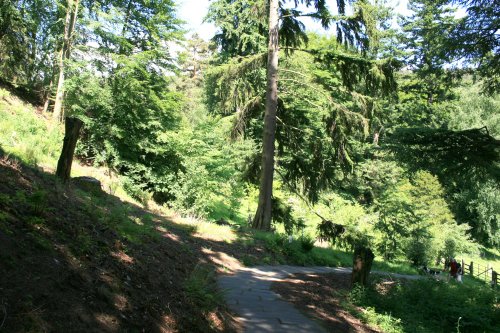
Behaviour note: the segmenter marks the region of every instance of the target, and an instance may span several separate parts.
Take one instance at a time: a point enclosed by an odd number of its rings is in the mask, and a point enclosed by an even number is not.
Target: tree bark
[[[70,59],[70,53],[72,41],[73,34],[76,23],[78,12],[79,0],[68,0],[66,12],[65,26],[64,31],[63,43],[60,54],[58,67],[59,73],[58,78],[58,82],[55,99],[53,118],[58,121],[62,121],[62,107],[64,96],[65,68],[65,60]]]
[[[277,85],[278,77],[278,59],[279,23],[278,0],[270,0],[269,9],[269,34],[268,53],[267,76],[266,106],[264,124],[262,160],[262,169],[260,182],[260,186],[258,207],[252,225],[253,228],[263,230],[270,230],[272,214],[272,195],[274,167],[275,141],[276,121],[276,117],[278,101],[277,97],[278,89]]]
[[[354,252],[353,259],[353,269],[351,279],[351,286],[358,284],[364,286],[366,285],[371,268],[374,259],[374,255],[372,251],[368,248],[362,247],[357,247]]]
[[[50,104],[50,100],[51,92],[53,84],[53,83],[52,79],[49,84],[48,90],[45,92],[44,97],[45,100],[44,101],[43,114],[46,114],[48,111]]]
[[[56,172],[56,176],[63,180],[63,182],[67,182],[70,179],[72,162],[81,127],[82,127],[83,123],[80,119],[76,118],[68,118],[67,116],[65,124],[65,133],[63,146],[60,157],[58,163]]]

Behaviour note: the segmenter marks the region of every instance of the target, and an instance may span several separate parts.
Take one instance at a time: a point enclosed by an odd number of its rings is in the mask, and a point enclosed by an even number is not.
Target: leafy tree
[[[459,87],[457,93],[460,97],[457,104],[456,109],[450,116],[448,124],[449,128],[455,130],[466,130],[486,127],[492,137],[500,138],[500,94],[488,96],[481,93],[481,88],[479,84],[472,85],[466,82],[466,86]]]
[[[404,253],[415,265],[427,264],[432,259],[438,259],[446,255],[455,255],[449,251],[465,252],[473,251],[475,247],[466,234],[469,228],[465,225],[458,226],[455,221],[447,204],[444,199],[444,191],[436,177],[427,172],[419,171],[414,174],[411,179],[401,179],[396,185],[391,187],[385,192],[377,203],[380,214],[380,218],[375,227],[381,233],[377,247],[386,259],[392,259]],[[451,251],[450,243],[454,244]]]
[[[72,48],[74,39],[75,28],[78,17],[78,12],[80,4],[79,0],[67,0],[64,7],[65,12],[64,31],[58,57],[58,72],[57,87],[55,95],[55,101],[53,113],[54,119],[61,120],[64,95],[65,70],[65,65],[70,58]]]
[[[23,40],[25,37],[25,26],[21,14],[12,1],[2,0],[0,3],[0,54],[2,77],[11,78],[16,81],[15,77],[16,69],[18,69],[25,59],[26,55],[26,50],[23,49]]]
[[[176,178],[171,180],[172,193],[173,199],[168,203],[177,210],[188,214],[216,220],[222,218],[240,222],[238,218],[241,198],[245,187],[242,183],[241,174],[246,158],[254,152],[253,141],[241,140],[230,141],[228,133],[231,129],[230,119],[217,117],[206,116],[203,122],[197,124],[193,127],[187,127],[171,136],[170,140],[174,141],[176,150],[182,158],[182,167]]]
[[[248,56],[258,53],[265,52],[265,47],[268,33],[266,20],[268,16],[267,1],[259,0],[219,0],[211,3],[206,20],[215,24],[219,29],[212,41],[221,48],[218,54],[221,63],[225,62],[235,56]]]
[[[179,22],[175,17],[173,2],[165,0],[149,1],[114,1],[83,2],[81,32],[80,46],[74,60],[69,63],[69,77],[66,91],[68,98],[66,105],[69,113],[80,115],[86,122],[82,143],[79,148],[79,155],[97,163],[104,163],[129,177],[131,183],[129,188],[140,195],[140,191],[151,191],[156,199],[163,202],[173,197],[171,182],[182,167],[182,159],[168,133],[180,128],[180,111],[184,101],[182,94],[172,91],[173,80],[165,74],[176,69],[173,59],[169,53],[168,41],[175,41],[180,37]]]
[[[257,212],[254,219],[254,228],[270,229],[272,197],[272,186],[274,169],[275,139],[279,142],[276,113],[288,116],[301,107],[295,109],[285,104],[285,98],[276,96],[276,81],[278,37],[285,50],[289,52],[308,37],[300,32],[303,27],[298,20],[303,13],[296,9],[281,8],[277,5],[271,8],[273,20],[270,24],[270,41],[268,54],[273,55],[268,60],[268,89],[263,85],[261,67],[264,61],[262,53],[229,62],[213,71],[209,80],[209,105],[212,110],[217,105],[222,112],[238,112],[237,124],[247,124],[243,120],[267,110],[264,116],[264,126],[258,131],[251,134],[263,134],[263,157],[260,170],[261,187]],[[350,44],[365,45],[367,33],[363,28],[364,17],[359,6],[352,17],[345,16],[345,2],[338,2],[340,15],[337,23],[340,36]],[[384,66],[377,66],[374,62],[344,53],[339,48],[328,52],[318,53],[318,60],[322,56],[328,59],[330,63],[336,63],[346,74],[348,66],[341,67],[345,63],[355,63],[360,66],[355,69],[364,70],[373,70],[374,76],[366,75],[370,80],[381,73],[379,69]],[[342,124],[355,119],[363,119],[353,113],[349,114],[345,108],[338,108],[339,104],[333,102],[328,93],[321,97],[324,101],[322,105],[333,114],[344,114],[340,118]],[[308,15],[321,19],[323,24],[329,24],[331,19],[323,2],[305,2],[306,5],[314,5],[314,13]],[[338,142],[334,145],[327,144],[329,138],[324,143],[320,143],[314,148],[317,152],[330,149],[339,149],[341,156],[347,156],[344,142]],[[321,173],[309,184],[313,186],[306,186],[306,190],[318,190],[332,182],[321,182]],[[348,79],[366,83],[360,73],[341,77],[340,82],[344,79],[347,84]],[[259,24],[255,19],[246,25],[251,33],[257,33]],[[231,15],[228,24],[224,25],[224,29],[237,27],[242,30],[239,24],[234,24]],[[278,144],[278,152],[284,152],[288,142]],[[304,169],[295,175],[314,174]],[[278,24],[277,16],[281,13],[283,19],[282,24]],[[316,162],[326,155],[321,152],[316,158]],[[219,95],[218,91],[226,91],[226,96]],[[328,133],[324,129],[318,129],[320,134]],[[279,81],[282,86],[287,85],[286,80]],[[335,122],[335,118],[331,118],[330,125]],[[264,90],[268,92],[267,97],[263,95]],[[330,135],[333,136],[338,132],[332,131]],[[227,32],[225,34],[231,38],[232,34]],[[297,117],[308,122],[307,118]],[[295,134],[289,138],[301,136]],[[312,109],[313,101],[308,107]],[[264,100],[268,106],[264,107]],[[329,126],[330,130],[336,127]],[[328,177],[328,173],[322,173]]]
[[[53,58],[55,46],[54,34],[59,30],[57,19],[58,13],[56,1],[47,0],[1,1],[0,3],[0,73],[3,80],[26,89],[32,97],[35,97],[37,103],[40,101],[49,79],[53,64]]]
[[[425,169],[439,176],[441,182],[446,185],[449,200],[460,224],[469,224],[472,228],[471,232],[476,240],[494,245],[498,240],[498,224],[495,213],[483,220],[478,220],[478,211],[476,207],[480,188],[484,186],[495,191],[486,184],[498,182],[499,172],[499,145],[498,140],[490,136],[486,128],[460,131],[421,129],[399,129],[390,140],[390,149],[394,151],[401,161],[405,161],[411,169]],[[491,207],[491,212],[495,210],[496,205],[490,200],[483,203]],[[483,233],[488,230],[488,234]]]
[[[183,93],[184,97],[184,104],[182,110],[184,116],[189,125],[195,127],[207,121],[208,113],[205,106],[203,92],[203,87],[205,79],[205,73],[209,67],[209,61],[213,54],[212,45],[200,38],[198,35],[195,34],[185,42],[184,49],[179,55],[178,62],[181,71],[177,76],[175,80],[175,89]]]

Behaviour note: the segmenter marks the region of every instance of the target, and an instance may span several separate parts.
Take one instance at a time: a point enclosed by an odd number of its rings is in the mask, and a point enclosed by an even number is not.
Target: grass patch
[[[499,332],[500,324],[499,292],[480,284],[461,284],[431,279],[426,279],[407,281],[385,281],[380,279],[367,288],[356,288],[351,291],[348,298],[352,305],[362,307],[363,311],[356,314],[367,323],[380,327],[384,332],[449,332],[453,331],[462,332]]]
[[[492,267],[495,271],[500,272],[500,250],[494,249],[482,248],[480,251],[480,255],[474,255],[468,254],[460,255],[456,256],[457,260],[462,260],[463,258],[465,264],[470,264],[472,261],[476,267],[480,266],[486,268],[487,266]]]
[[[35,166],[41,163],[46,163],[51,165],[55,165],[62,146],[63,138],[62,127],[58,126],[49,127],[47,120],[33,112],[33,110],[14,98],[10,98],[10,102],[0,99],[0,131],[0,146],[4,149],[7,154],[13,154],[17,156],[25,163],[29,165]]]
[[[306,238],[302,238],[290,240],[287,235],[276,233],[253,231],[253,238],[257,241],[262,242],[267,252],[275,257],[277,262],[283,264],[328,266],[332,267],[345,266],[352,266],[352,255],[346,252],[329,248],[315,247],[311,247],[310,241]],[[266,262],[256,262],[253,264],[269,264],[271,260],[267,259]],[[247,246],[253,246],[251,243]]]
[[[392,262],[382,261],[375,259],[371,270],[380,271],[394,273],[413,275],[418,274],[418,270],[405,261],[398,261]]]

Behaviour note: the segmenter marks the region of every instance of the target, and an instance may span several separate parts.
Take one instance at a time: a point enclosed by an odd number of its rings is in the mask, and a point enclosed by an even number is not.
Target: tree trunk
[[[274,166],[275,140],[277,104],[278,104],[277,93],[278,67],[278,38],[279,25],[278,8],[278,0],[270,0],[269,15],[269,36],[268,53],[267,76],[266,106],[264,124],[263,146],[262,159],[262,171],[261,175],[258,208],[252,224],[252,228],[263,230],[270,230],[272,214],[272,195]]]
[[[58,83],[55,98],[53,118],[58,121],[62,121],[62,106],[64,97],[64,93],[65,69],[65,60],[70,59],[70,53],[73,34],[76,23],[78,12],[79,0],[68,0],[66,11],[66,17],[65,22],[63,43],[60,54],[58,68],[59,72],[58,79]]]
[[[53,84],[53,83],[52,79],[49,84],[48,90],[45,92],[44,96],[45,100],[44,101],[43,114],[46,114],[48,111],[50,104],[50,100],[51,92]]]
[[[60,178],[65,182],[66,182],[70,179],[72,162],[76,145],[83,122],[77,118],[71,118],[67,117],[65,124],[65,133],[63,146],[60,157],[58,163],[56,172],[56,176]]]
[[[371,268],[374,259],[374,255],[372,251],[368,248],[362,247],[357,247],[354,252],[353,261],[353,268],[351,280],[351,286],[353,286],[357,283],[363,286],[366,285]]]

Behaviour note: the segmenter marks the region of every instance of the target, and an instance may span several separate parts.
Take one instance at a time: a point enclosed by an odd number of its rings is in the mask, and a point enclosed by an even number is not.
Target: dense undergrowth
[[[360,312],[350,309],[365,321],[379,327],[385,332],[389,333],[410,332],[500,332],[500,323],[499,292],[480,282],[471,280],[462,284],[433,279],[387,281],[383,278],[379,278],[370,286],[366,288],[355,288],[350,293],[348,299],[353,304],[364,309]]]

